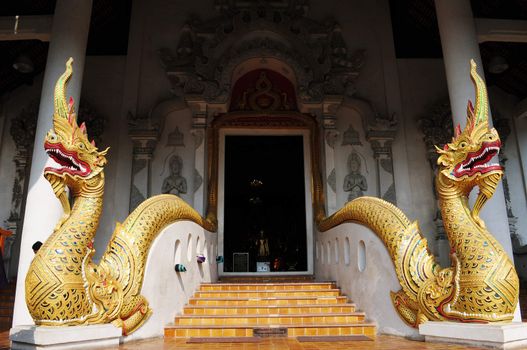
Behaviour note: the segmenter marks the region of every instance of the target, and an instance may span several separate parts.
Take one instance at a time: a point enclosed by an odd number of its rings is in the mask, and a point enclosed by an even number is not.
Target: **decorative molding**
[[[327,178],[327,182],[332,190],[336,193],[337,192],[336,187],[336,173],[335,168],[333,168],[330,173],[328,177]]]
[[[233,72],[239,64],[252,58],[275,58],[287,64],[294,71],[300,100],[305,103],[320,103],[326,95],[353,96],[356,91],[355,83],[365,62],[365,50],[360,50],[350,53],[342,35],[340,26],[333,21],[319,22],[306,17],[306,1],[288,0],[267,2],[225,1],[216,1],[216,9],[221,13],[218,17],[205,21],[191,19],[182,29],[175,52],[168,48],[161,48],[158,53],[171,85],[171,93],[180,96],[200,95],[209,103],[226,103],[230,96]]]
[[[203,129],[193,129],[192,128],[191,133],[194,138],[194,148],[196,149],[200,147],[204,141],[205,133]]]
[[[127,116],[129,131],[129,135],[133,144],[133,151],[134,159],[145,158],[151,159],[158,142],[161,132],[159,125],[155,120],[147,116],[135,116],[129,112]]]
[[[325,134],[325,138],[326,142],[331,149],[334,149],[337,143],[339,135],[339,132],[336,130],[327,130]]]
[[[194,179],[193,186],[193,193],[194,193],[202,186],[203,182],[203,178],[197,169],[194,169],[193,178]]]
[[[176,126],[176,127],[172,132],[168,134],[167,139],[166,146],[180,147],[184,147],[185,146],[184,141],[184,134],[178,129],[180,128]]]
[[[130,192],[129,212],[133,211],[144,199],[150,197],[151,169],[151,164],[154,152],[161,134],[160,120],[157,118],[151,118],[151,116],[135,115],[129,112],[127,116],[129,133],[133,148],[132,167],[132,178]],[[146,168],[146,176],[140,176],[140,172]]]
[[[350,122],[348,129],[343,133],[342,146],[349,145],[354,146],[352,145],[357,145],[361,146],[362,144],[360,140],[360,135],[358,131],[354,129],[352,124]]]
[[[390,202],[395,205],[396,203],[396,198],[395,185],[393,182],[386,191],[382,197],[382,199],[386,200],[386,201]]]

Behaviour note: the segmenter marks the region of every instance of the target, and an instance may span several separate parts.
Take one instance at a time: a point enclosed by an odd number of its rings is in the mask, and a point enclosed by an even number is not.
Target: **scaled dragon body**
[[[384,200],[368,197],[361,197],[350,202],[332,216],[319,221],[319,230],[325,231],[344,222],[353,221],[369,226],[384,243],[390,253],[402,289],[391,295],[393,304],[402,319],[414,327],[428,320],[445,320],[467,322],[488,322],[511,321],[518,301],[519,281],[514,265],[503,248],[487,230],[479,215],[481,209],[494,192],[503,172],[501,165],[489,163],[499,152],[501,145],[500,139],[495,129],[488,126],[488,102],[485,84],[476,72],[476,64],[471,60],[471,75],[476,91],[475,108],[469,101],[466,126],[463,131],[457,126],[453,140],[442,149],[437,148],[439,170],[436,180],[436,188],[440,204],[443,222],[451,247],[452,267],[443,268],[436,263],[432,254],[428,251],[426,239],[420,234],[417,222],[412,222],[397,208]],[[477,185],[479,192],[474,206],[470,208],[468,201],[469,194]]]
[[[157,234],[168,224],[180,220],[190,220],[209,230],[214,230],[213,226],[182,200],[173,195],[158,195],[145,201],[121,224],[117,224],[109,245],[98,266],[91,261],[93,251],[93,239],[97,229],[103,202],[105,156],[108,150],[99,151],[93,141],[89,142],[84,122],[78,127],[72,99],[67,104],[65,93],[66,85],[72,74],[72,58],[67,62],[66,70],[56,83],[54,102],[53,129],[48,132],[44,146],[47,153],[58,165],[45,168],[44,174],[64,208],[64,216],[59,222],[51,235],[36,254],[26,276],[26,302],[31,315],[37,325],[72,325],[106,323],[112,322],[123,329],[123,334],[129,334],[141,326],[151,313],[147,300],[140,294],[148,251]],[[70,207],[67,188],[73,198],[73,207]]]

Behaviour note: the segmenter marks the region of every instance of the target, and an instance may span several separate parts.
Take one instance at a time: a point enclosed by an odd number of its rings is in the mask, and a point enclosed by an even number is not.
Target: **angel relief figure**
[[[363,191],[367,191],[367,180],[364,175],[361,174],[361,160],[359,156],[356,152],[353,152],[349,155],[347,164],[349,173],[345,176],[343,187],[344,191],[350,192],[348,196],[348,201],[355,199],[364,195]]]
[[[161,192],[164,194],[173,194],[178,195],[187,193],[187,183],[185,178],[181,174],[183,163],[181,157],[177,155],[173,155],[169,161],[170,175],[164,179]]]

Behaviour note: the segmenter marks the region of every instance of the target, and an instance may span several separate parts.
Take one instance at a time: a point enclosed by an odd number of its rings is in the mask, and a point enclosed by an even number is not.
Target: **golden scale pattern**
[[[141,326],[151,313],[147,300],[140,294],[148,252],[154,239],[166,225],[179,220],[190,220],[210,231],[215,231],[215,215],[209,215],[209,220],[204,219],[192,208],[176,196],[164,195],[154,196],[143,203],[121,224],[117,224],[108,248],[97,267],[90,261],[94,253],[92,245],[102,208],[104,180],[105,151],[100,152],[88,141],[84,126],[77,125],[72,106],[68,107],[65,97],[65,87],[72,73],[70,59],[64,74],[56,81],[54,126],[45,142],[65,148],[90,165],[92,172],[87,177],[59,174],[46,170],[45,175],[64,208],[65,215],[33,260],[26,277],[26,304],[36,324],[53,325],[74,325],[112,322],[123,329],[123,334],[129,334]],[[313,176],[314,205],[317,210],[317,223],[322,232],[345,222],[352,221],[368,226],[379,236],[386,246],[393,261],[402,290],[391,294],[393,304],[403,320],[413,326],[428,320],[455,320],[469,322],[511,321],[518,298],[518,279],[514,266],[499,244],[486,229],[477,215],[484,204],[492,195],[501,177],[501,173],[457,179],[448,176],[450,169],[467,157],[467,151],[459,151],[461,139],[470,141],[468,149],[477,150],[483,146],[483,137],[496,132],[488,124],[486,88],[472,65],[471,75],[476,87],[476,110],[467,118],[467,126],[441,153],[437,188],[446,231],[454,251],[452,267],[439,267],[427,248],[427,243],[420,233],[417,222],[411,222],[396,206],[377,198],[362,197],[351,202],[333,215],[326,218],[318,213],[323,195],[317,176]],[[479,186],[480,192],[476,206],[471,210],[467,203],[467,196],[474,186]],[[68,186],[75,197],[71,211],[64,190]],[[72,134],[75,140],[67,140]]]

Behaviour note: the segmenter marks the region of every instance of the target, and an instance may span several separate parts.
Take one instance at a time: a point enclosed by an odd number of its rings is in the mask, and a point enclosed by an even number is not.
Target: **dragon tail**
[[[421,286],[435,276],[439,267],[435,262],[434,257],[428,250],[427,241],[420,233],[417,222],[411,222],[402,211],[392,204],[381,199],[370,197],[361,197],[348,203],[341,209],[332,215],[322,220],[318,224],[319,231],[323,232],[343,223],[348,222],[355,222],[367,226],[383,241],[394,263],[397,277],[402,288],[399,292],[392,293],[392,302],[402,318],[409,324],[414,325],[418,323],[417,306],[418,293]]]
[[[114,280],[122,286],[123,300],[129,300],[129,305],[123,305],[120,319],[137,318],[137,310],[143,307],[143,314],[150,311],[146,300],[140,294],[144,276],[145,267],[151,245],[160,232],[169,224],[179,221],[186,220],[191,221],[210,231],[214,230],[213,225],[202,217],[190,206],[177,196],[167,194],[152,197],[141,204],[128,216],[122,224],[117,223],[108,247],[101,259],[98,270],[110,272]],[[134,322],[134,329],[125,329],[126,321],[122,327],[130,333],[141,325]],[[146,316],[142,321],[146,320]]]

